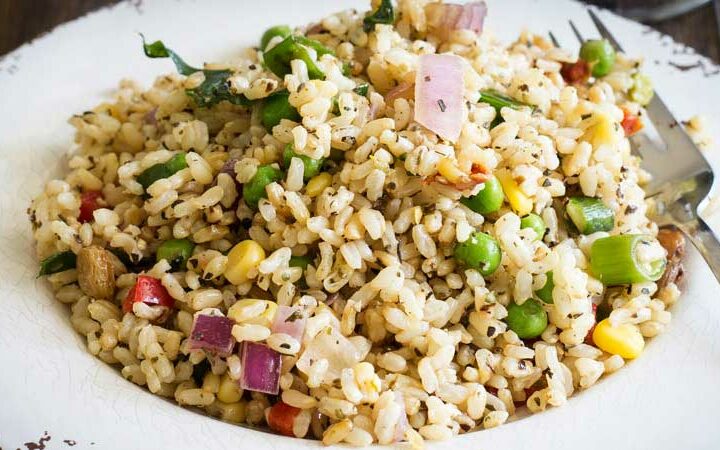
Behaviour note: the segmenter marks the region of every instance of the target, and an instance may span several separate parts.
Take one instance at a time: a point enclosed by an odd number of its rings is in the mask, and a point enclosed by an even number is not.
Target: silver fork
[[[656,203],[652,219],[662,226],[675,226],[686,235],[702,255],[717,279],[720,281],[720,243],[711,230],[698,214],[698,208],[710,191],[714,177],[712,169],[690,137],[682,128],[656,92],[646,109],[652,122],[664,144],[664,149],[647,141],[632,140],[634,150],[639,153],[643,161],[643,168],[653,176],[652,181],[644,187],[648,197],[653,197]],[[588,9],[591,18],[601,36],[609,41],[616,51],[623,52],[622,48],[594,11]],[[574,34],[582,45],[585,40],[573,22],[569,21]],[[560,47],[555,36],[550,32],[550,38],[555,46]]]

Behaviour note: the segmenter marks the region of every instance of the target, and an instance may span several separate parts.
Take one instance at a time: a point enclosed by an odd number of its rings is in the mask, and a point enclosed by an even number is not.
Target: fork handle
[[[687,235],[693,244],[701,254],[709,266],[719,283],[720,281],[720,243],[712,231],[702,219],[698,218],[697,219],[683,224],[678,227]]]

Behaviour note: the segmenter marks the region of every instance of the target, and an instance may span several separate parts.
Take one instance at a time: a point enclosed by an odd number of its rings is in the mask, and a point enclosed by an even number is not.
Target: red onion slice
[[[425,11],[429,28],[431,32],[435,34],[443,40],[447,40],[452,32],[455,30],[467,29],[479,34],[483,31],[484,22],[487,12],[487,7],[484,1],[473,2],[462,5],[449,3],[430,3],[425,6]]]
[[[279,384],[281,365],[281,355],[277,352],[264,345],[252,342],[244,341],[242,347],[241,354],[242,368],[243,372],[240,381],[240,387],[247,390],[275,395],[279,394]]]
[[[463,64],[460,57],[449,54],[429,54],[420,56],[416,74],[415,93],[415,120],[442,138],[454,143],[459,137],[463,119]]]
[[[306,321],[301,309],[297,307],[281,306],[278,307],[271,329],[273,333],[284,333],[294,338],[300,342],[302,342]]]
[[[223,357],[228,356],[232,353],[234,342],[231,332],[233,324],[232,320],[223,316],[215,316],[200,314],[195,317],[190,337],[189,346],[189,350],[203,350]]]

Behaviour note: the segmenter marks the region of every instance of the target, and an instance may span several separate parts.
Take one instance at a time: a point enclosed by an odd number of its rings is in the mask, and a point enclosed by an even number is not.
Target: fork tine
[[[552,31],[549,31],[548,34],[551,41],[556,48],[559,48],[560,46],[560,45],[554,34],[553,35]]]
[[[585,42],[585,40],[575,25],[572,21],[573,20],[568,20],[570,27],[571,27],[574,34],[578,40],[581,45]]]
[[[588,9],[588,12],[592,20],[601,36],[609,41],[616,51],[623,52],[623,50],[621,46],[618,42],[613,36],[607,28],[601,21],[596,13],[592,9]]]

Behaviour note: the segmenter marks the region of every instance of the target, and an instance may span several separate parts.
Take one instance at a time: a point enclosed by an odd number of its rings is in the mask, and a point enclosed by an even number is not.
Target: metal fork
[[[714,177],[712,169],[690,137],[683,129],[656,92],[652,100],[646,108],[652,122],[664,144],[664,148],[653,145],[647,140],[642,141],[632,138],[633,150],[641,155],[643,162],[642,166],[653,176],[652,181],[644,187],[647,195],[655,200],[656,206],[652,219],[661,226],[675,226],[685,234],[703,256],[716,278],[720,281],[720,243],[711,230],[698,214],[698,208],[710,191]],[[601,36],[609,41],[616,51],[623,52],[622,48],[594,11],[588,9],[591,18]],[[574,34],[582,45],[585,40],[573,22],[569,21]],[[550,32],[550,38],[555,46],[559,47],[556,37]]]

